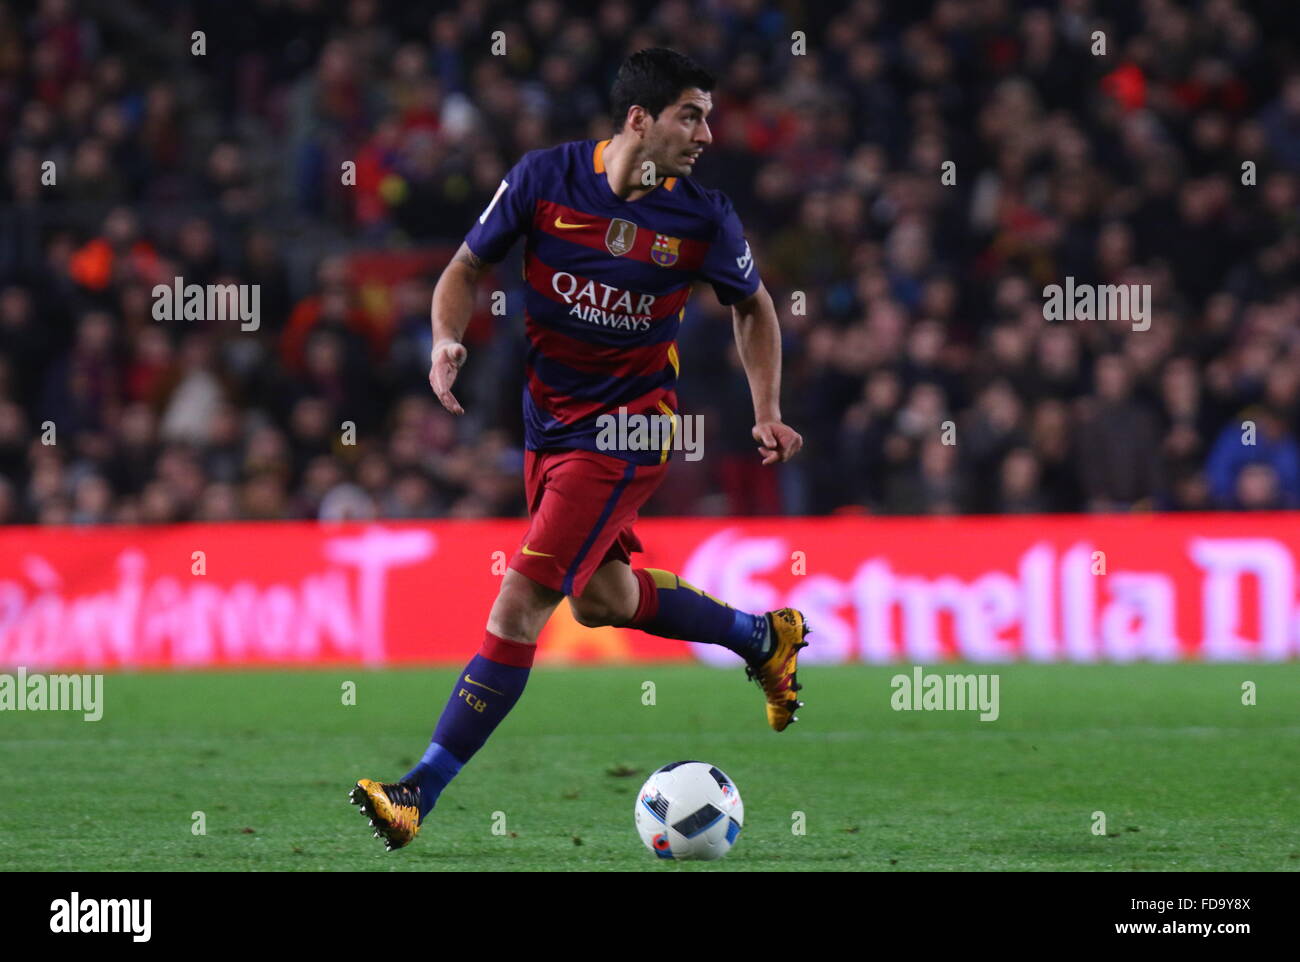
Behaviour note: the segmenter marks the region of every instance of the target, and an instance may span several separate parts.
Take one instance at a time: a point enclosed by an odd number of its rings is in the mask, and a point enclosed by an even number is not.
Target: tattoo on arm
[[[467,244],[462,243],[461,247],[457,251],[453,258],[453,262],[459,262],[465,264],[475,271],[482,271],[490,265],[471,251]]]

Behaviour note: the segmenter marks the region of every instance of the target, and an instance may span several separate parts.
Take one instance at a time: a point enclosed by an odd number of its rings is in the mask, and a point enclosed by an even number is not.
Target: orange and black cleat
[[[384,838],[386,850],[391,851],[408,845],[418,834],[420,826],[419,803],[419,787],[409,783],[382,783],[367,779],[360,779],[348,797],[351,803],[359,806],[362,814],[369,817],[371,826],[375,828],[374,838]]]
[[[764,662],[747,666],[746,672],[749,679],[758,681],[765,693],[767,702],[766,709],[769,725],[777,732],[783,731],[790,723],[798,720],[794,712],[805,704],[795,695],[801,688],[796,675],[799,650],[809,645],[804,636],[810,634],[803,613],[790,607],[767,613],[773,641],[772,652]]]

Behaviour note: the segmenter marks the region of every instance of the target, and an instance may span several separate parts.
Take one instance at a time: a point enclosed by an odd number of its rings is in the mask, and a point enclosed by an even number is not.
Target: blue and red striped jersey
[[[523,401],[527,448],[534,450],[573,448],[597,450],[598,418],[625,408],[628,414],[677,415],[676,385],[680,364],[675,342],[693,282],[710,282],[722,304],[730,305],[757,292],[760,277],[732,204],[720,191],[704,189],[687,178],[668,178],[641,198],[628,203],[611,191],[602,158],[607,141],[587,140],[529,152],[510,170],[465,240],[475,255],[490,263],[502,260],[518,236],[524,235],[525,325],[529,344]],[[668,451],[604,451],[635,463],[661,463]]]

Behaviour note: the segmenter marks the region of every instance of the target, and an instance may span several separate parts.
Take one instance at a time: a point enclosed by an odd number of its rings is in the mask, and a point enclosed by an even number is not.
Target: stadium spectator
[[[1218,507],[1253,509],[1269,503],[1279,507],[1294,508],[1300,506],[1300,447],[1286,429],[1286,422],[1276,411],[1264,406],[1253,406],[1245,411],[1242,422],[1225,426],[1210,451],[1206,467],[1212,497]]]
[[[1082,449],[1083,485],[1090,511],[1104,511],[1141,505],[1148,506],[1161,489],[1157,421],[1149,406],[1134,398],[1128,362],[1119,354],[1107,354],[1098,359],[1096,369],[1096,394],[1091,413],[1086,416],[1080,427],[1080,444]]]

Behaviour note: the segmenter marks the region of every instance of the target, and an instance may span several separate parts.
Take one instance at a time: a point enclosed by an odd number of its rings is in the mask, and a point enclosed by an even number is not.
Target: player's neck
[[[637,144],[632,138],[620,133],[611,138],[604,148],[603,163],[611,191],[623,201],[632,202],[648,194],[655,188],[646,186],[641,182],[642,160],[637,155]],[[661,183],[663,178],[656,178],[655,186]]]

